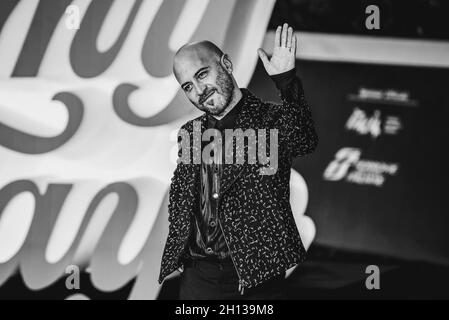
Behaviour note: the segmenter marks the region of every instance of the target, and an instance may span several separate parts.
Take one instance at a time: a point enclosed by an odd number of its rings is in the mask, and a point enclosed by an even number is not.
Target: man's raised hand
[[[282,27],[278,26],[276,30],[275,37],[274,48],[272,56],[270,60],[267,55],[263,49],[259,48],[257,52],[264,65],[265,69],[270,76],[288,71],[295,67],[296,53],[296,45],[297,41],[292,28],[287,25],[289,24],[285,23]]]

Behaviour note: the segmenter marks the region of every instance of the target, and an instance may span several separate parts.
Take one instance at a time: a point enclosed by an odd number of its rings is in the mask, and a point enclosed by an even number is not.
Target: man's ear
[[[221,64],[229,74],[232,74],[233,68],[232,63],[227,54],[223,54],[221,58]]]

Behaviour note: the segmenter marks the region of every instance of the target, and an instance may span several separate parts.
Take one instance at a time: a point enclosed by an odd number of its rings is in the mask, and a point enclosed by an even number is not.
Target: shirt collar
[[[230,129],[233,128],[238,115],[241,111],[242,107],[247,99],[247,92],[245,89],[241,89],[242,95],[241,99],[237,102],[237,103],[223,118],[219,120],[209,114],[207,114],[207,124],[208,128],[226,129]]]

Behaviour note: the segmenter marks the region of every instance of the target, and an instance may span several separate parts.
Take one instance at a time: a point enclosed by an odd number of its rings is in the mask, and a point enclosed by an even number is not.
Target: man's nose
[[[203,84],[199,82],[197,82],[193,84],[196,92],[198,96],[200,96],[204,93],[206,86]]]

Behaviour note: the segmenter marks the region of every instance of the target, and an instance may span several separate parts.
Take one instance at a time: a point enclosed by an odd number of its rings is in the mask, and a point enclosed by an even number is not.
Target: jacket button
[[[213,219],[210,223],[211,228],[212,227],[215,227],[216,225],[215,219],[214,221]]]
[[[213,193],[212,197],[215,199],[218,199],[219,196],[218,193]]]
[[[207,254],[208,252],[210,255],[213,251],[213,249],[209,247],[206,249]]]

